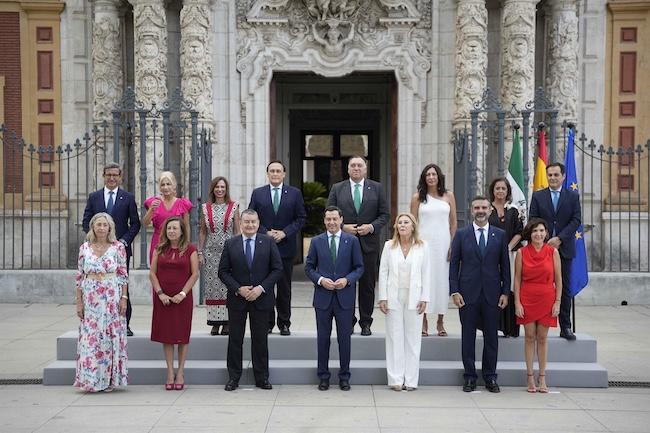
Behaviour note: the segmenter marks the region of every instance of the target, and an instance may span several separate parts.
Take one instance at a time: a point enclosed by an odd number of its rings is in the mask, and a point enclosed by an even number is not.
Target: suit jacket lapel
[[[555,211],[552,200],[552,196],[550,188],[546,188],[544,191],[544,195],[545,199],[547,202],[546,204],[548,208],[549,209],[555,214],[556,211]]]
[[[560,197],[559,195],[558,203],[557,207],[556,214],[558,213],[561,207],[565,201],[567,197],[567,193],[566,188],[562,188],[560,192]]]
[[[361,214],[364,209],[365,203],[366,203],[370,193],[374,193],[373,188],[368,181],[368,179],[365,179],[364,182],[364,188],[363,186],[364,191],[362,191],[362,199],[359,214],[360,212]]]
[[[468,233],[472,246],[473,249],[475,253],[479,259],[480,261],[483,258],[477,243],[476,236],[473,224],[469,227],[470,229]]]
[[[353,212],[357,213],[356,210],[352,196],[352,192],[351,188],[350,179],[348,178],[345,182],[343,186],[343,201],[344,199],[346,204]],[[345,208],[343,205],[341,208]]]

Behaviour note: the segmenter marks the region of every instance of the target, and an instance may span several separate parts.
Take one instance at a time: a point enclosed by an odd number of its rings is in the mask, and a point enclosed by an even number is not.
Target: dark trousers
[[[462,337],[462,356],[464,368],[464,378],[476,380],[477,376],[475,365],[475,350],[476,332],[478,327],[482,328],[484,344],[482,358],[482,375],[485,380],[497,378],[496,370],[498,351],[498,336],[497,331],[501,309],[497,306],[490,306],[485,301],[480,302],[473,304],[467,304],[459,309],[460,318],[462,329],[461,333]]]
[[[562,285],[563,286],[561,300],[559,319],[560,329],[571,329],[571,309],[572,299],[569,293],[569,287],[571,271],[572,259],[561,258],[561,263]]]
[[[332,301],[328,309],[315,309],[317,328],[318,363],[317,372],[319,379],[329,380],[331,375],[328,367],[330,348],[330,341],[332,326],[332,318],[336,321],[340,365],[339,374],[339,380],[349,380],[350,374],[351,330],[351,320],[353,316],[353,309],[343,309],[340,304],[337,297],[334,295]]]
[[[378,267],[378,256],[377,252],[363,252],[364,272],[359,280],[358,289],[359,324],[363,327],[366,326],[370,327],[373,321],[372,316],[375,300],[375,287],[377,279]],[[357,321],[353,314],[353,325]]]
[[[130,321],[132,313],[132,306],[130,297],[132,293],[128,292],[127,306],[126,313],[127,328],[129,328]],[[131,255],[127,254],[127,259],[126,263],[127,269],[127,276],[129,272],[129,267],[130,263]],[[128,290],[128,282],[127,284],[127,292]]]
[[[294,262],[294,257],[289,258],[282,258],[283,266],[283,276],[276,284],[276,297],[277,319],[277,326],[280,328],[285,325],[290,328],[291,324],[290,318],[291,316],[291,289],[293,268]],[[272,329],[275,325],[276,316],[274,308],[270,310],[269,324],[268,329]]]
[[[237,382],[241,379],[242,371],[243,343],[245,331],[246,320],[248,315],[250,319],[251,343],[251,352],[254,375],[256,383],[268,380],[269,374],[268,341],[268,310],[257,310],[253,304],[249,302],[246,310],[235,310],[228,307],[229,321],[229,334],[227,354],[227,366],[230,379]]]

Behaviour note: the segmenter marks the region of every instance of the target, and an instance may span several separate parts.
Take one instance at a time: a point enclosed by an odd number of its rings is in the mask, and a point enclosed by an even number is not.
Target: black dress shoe
[[[272,334],[273,328],[269,328],[268,333],[268,334]]]
[[[271,383],[267,380],[264,380],[256,383],[256,387],[266,390],[270,390],[273,388]]]
[[[224,387],[225,391],[233,391],[238,388],[238,381],[237,381],[230,379]]]
[[[280,327],[280,335],[285,336],[291,335],[291,333],[288,326],[286,325],[284,325]]]
[[[319,385],[318,384],[318,389],[321,391],[325,391],[329,389],[330,383],[329,385],[329,380],[325,379],[321,379]]]
[[[127,327],[127,333],[126,333],[128,337],[132,337],[134,335],[130,327]]]
[[[485,381],[485,386],[488,391],[492,393],[499,393],[500,391],[499,385],[497,384],[496,380],[492,379],[490,379]]]
[[[563,328],[560,333],[560,337],[565,339],[569,341],[573,341],[576,340],[576,337],[572,330],[569,328]]]
[[[339,388],[344,391],[349,391],[351,388],[348,380],[340,380],[339,384]]]
[[[463,388],[462,387],[463,392],[471,392],[475,390],[476,388],[476,380],[474,379],[465,379],[464,383]]]
[[[210,335],[215,336],[219,334],[219,326],[213,326],[210,332]]]
[[[362,326],[361,333],[362,336],[368,336],[372,335],[372,333],[370,327],[371,326]]]

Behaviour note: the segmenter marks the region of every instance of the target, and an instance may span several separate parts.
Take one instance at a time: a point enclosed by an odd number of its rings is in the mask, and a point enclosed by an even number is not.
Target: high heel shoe
[[[424,337],[428,336],[428,322],[426,313],[424,313],[423,317],[422,330],[421,335]]]
[[[183,379],[183,383],[176,383],[177,378],[178,380],[178,375],[175,380],[174,387],[175,390],[180,391],[184,389],[184,376]]]
[[[538,392],[543,393],[548,393],[549,391],[549,390],[546,384],[544,383],[543,387],[540,383],[538,386]],[[539,374],[538,377],[538,384],[539,382],[539,378],[544,377],[545,377],[545,374]],[[544,381],[545,383],[545,380]]]
[[[171,383],[165,383],[165,389],[166,391],[170,391],[174,389],[174,383],[176,378],[174,376],[174,378]]]
[[[533,382],[532,386],[529,382],[528,386],[527,391],[529,393],[536,393],[537,391],[537,389],[534,383],[534,379],[533,378]],[[528,374],[528,376],[529,378],[533,377],[533,374]]]

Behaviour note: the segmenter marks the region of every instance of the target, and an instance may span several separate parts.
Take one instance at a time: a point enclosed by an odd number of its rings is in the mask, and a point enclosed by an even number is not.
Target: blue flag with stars
[[[578,228],[575,234],[576,250],[576,254],[572,261],[569,289],[569,294],[573,297],[577,295],[588,283],[588,272],[587,257],[584,238],[584,231],[582,223]],[[568,129],[568,138],[565,161],[566,176],[562,187],[579,193],[574,151],[575,143],[575,133],[572,127]]]

